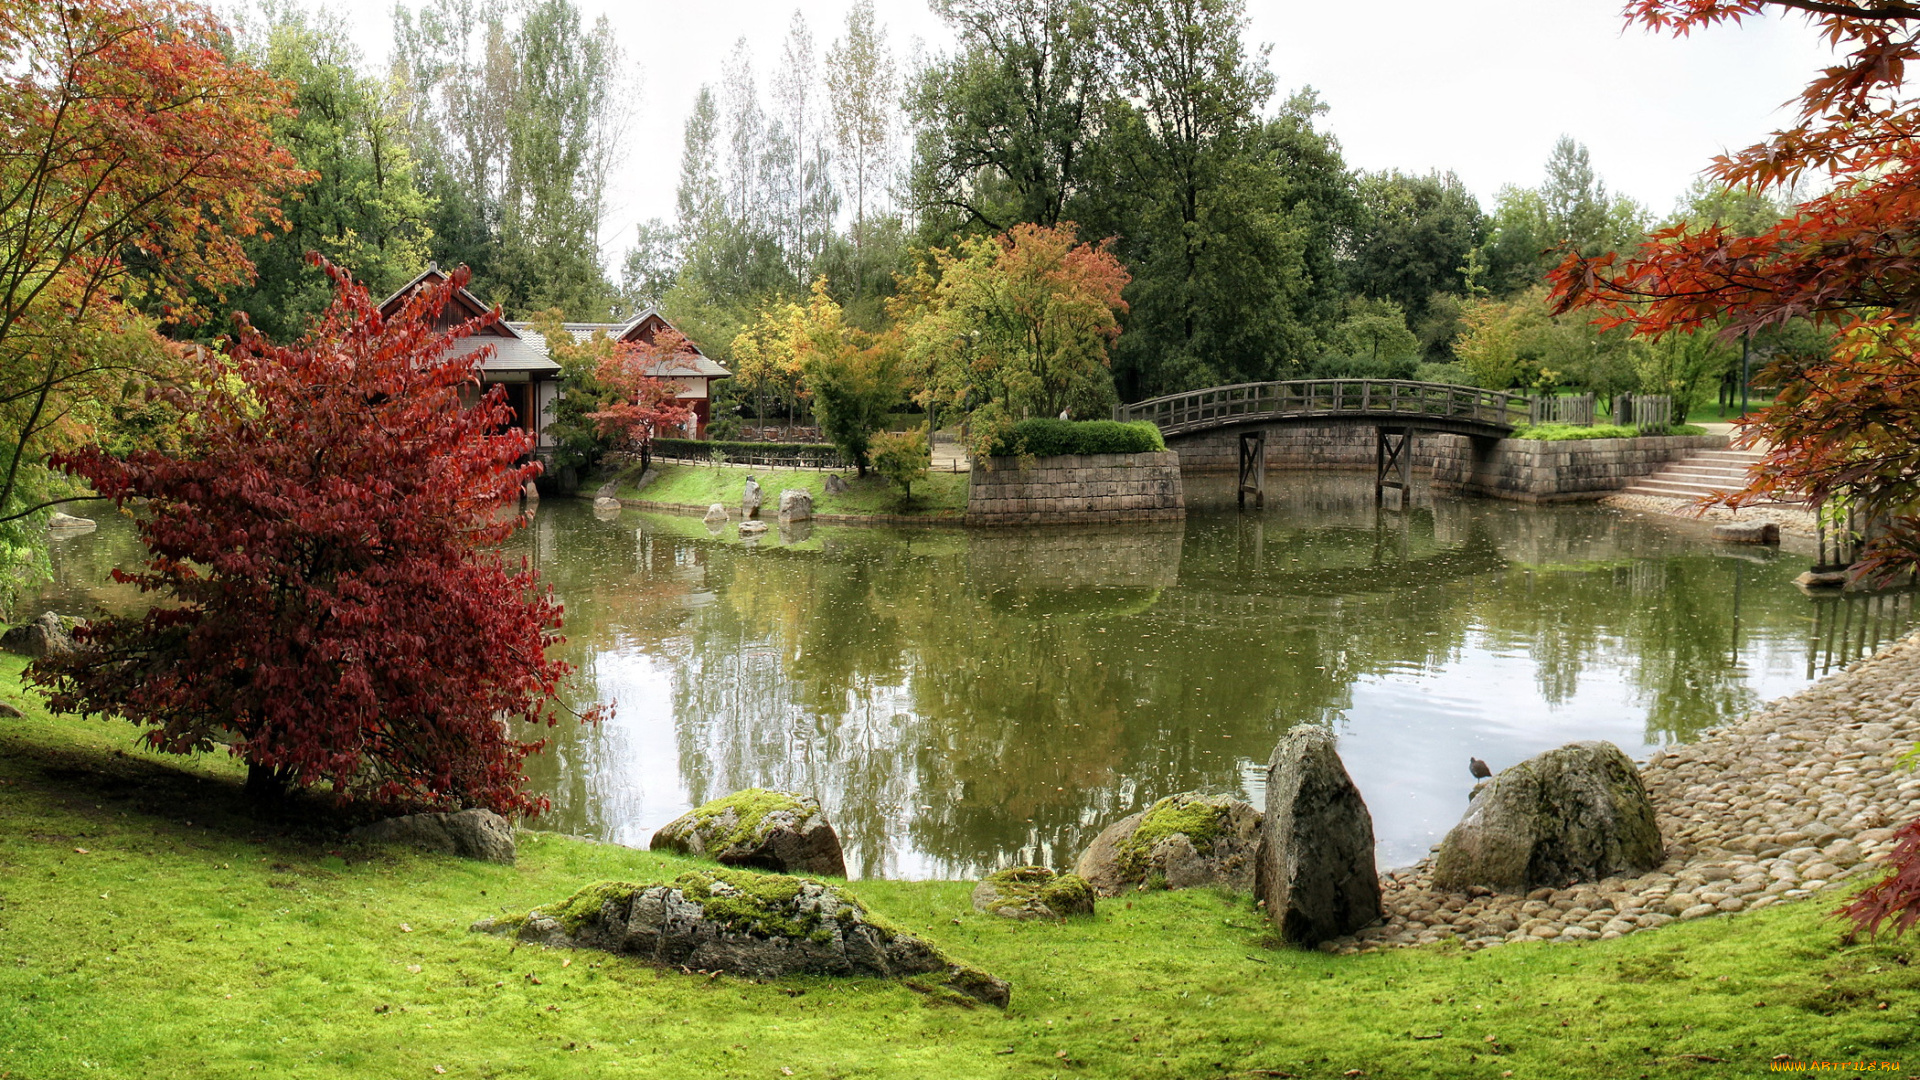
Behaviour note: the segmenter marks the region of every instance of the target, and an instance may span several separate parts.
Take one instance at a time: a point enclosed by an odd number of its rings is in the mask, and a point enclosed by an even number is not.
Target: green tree
[[[935,0],[934,9],[956,33],[959,44],[954,56],[935,59],[918,73],[909,100],[919,130],[910,184],[914,202],[928,229],[944,235],[966,227],[998,232],[1025,221],[1051,227],[1070,217],[1069,204],[1088,180],[1089,160],[1106,96],[1094,14],[1082,0]]]
[[[816,279],[807,305],[792,325],[791,344],[824,434],[855,466],[862,477],[869,467],[868,452],[872,436],[884,427],[888,414],[904,401],[907,389],[906,375],[898,350],[889,343],[879,343],[844,322],[841,308],[828,293],[824,279]]]
[[[1091,225],[1121,239],[1116,250],[1133,272],[1128,330],[1115,351],[1116,382],[1128,398],[1213,382],[1269,379],[1311,352],[1312,343],[1337,316],[1342,291],[1334,244],[1354,222],[1351,180],[1331,139],[1312,126],[1326,108],[1308,91],[1290,97],[1272,119],[1262,120],[1275,85],[1265,66],[1265,49],[1250,56],[1240,37],[1246,20],[1241,0],[1121,0],[1102,8],[1101,32],[1116,93],[1108,102],[1102,158],[1109,168]]]
[[[248,244],[248,253],[258,272],[252,284],[227,292],[226,307],[246,312],[254,326],[273,340],[293,340],[334,298],[330,283],[307,268],[305,255],[313,250],[351,273],[377,295],[385,295],[411,279],[429,260],[431,202],[419,186],[404,134],[405,117],[388,84],[360,72],[361,60],[340,17],[327,13],[310,16],[301,8],[276,3],[265,9],[267,24],[246,35],[242,57],[294,87],[293,112],[274,123],[274,136],[312,176],[282,207],[287,226]]]
[[[418,12],[395,10],[394,74],[406,103],[409,144],[421,165],[421,183],[436,200],[433,253],[442,263],[470,265],[477,293],[515,309],[560,307],[574,320],[607,317],[616,296],[600,260],[598,243],[608,173],[617,159],[628,96],[626,69],[610,25],[604,18],[586,28],[571,0],[540,0],[520,10],[517,24],[495,9],[480,9],[470,0],[428,0]]]
[[[1348,285],[1361,296],[1395,302],[1412,324],[1427,318],[1429,301],[1436,294],[1465,294],[1464,270],[1471,252],[1483,239],[1487,223],[1477,201],[1453,173],[1416,176],[1392,170],[1358,176],[1358,226],[1354,233],[1346,276]]]
[[[870,213],[878,206],[894,157],[894,125],[898,105],[895,67],[884,29],[876,24],[872,0],[857,0],[848,11],[845,35],[833,43],[826,57],[826,82],[831,102],[833,132],[839,150],[838,163],[853,203],[852,239],[856,249],[863,244]]]
[[[955,249],[930,252],[930,265],[915,274],[893,306],[904,356],[920,377],[922,403],[969,411],[969,440],[981,453],[1016,420],[1067,414],[1106,416],[1115,401],[1107,352],[1118,332],[1128,272],[1104,245],[1075,244],[1071,222],[1053,229],[1022,224],[999,237],[966,237]]]

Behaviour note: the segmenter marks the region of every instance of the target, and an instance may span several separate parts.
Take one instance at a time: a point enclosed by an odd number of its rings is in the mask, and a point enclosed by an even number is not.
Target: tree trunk
[[[287,777],[285,771],[269,766],[250,762],[243,792],[245,800],[257,816],[274,816],[283,808],[287,794],[286,783]]]

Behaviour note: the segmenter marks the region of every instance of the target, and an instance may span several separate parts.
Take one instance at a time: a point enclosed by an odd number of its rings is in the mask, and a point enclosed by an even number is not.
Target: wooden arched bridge
[[[1410,485],[1413,437],[1419,432],[1441,432],[1488,438],[1504,437],[1530,419],[1530,401],[1522,395],[1450,384],[1368,379],[1329,379],[1246,383],[1178,393],[1117,407],[1114,418],[1125,421],[1149,420],[1169,437],[1237,427],[1254,428],[1241,434],[1239,458],[1240,502],[1250,494],[1263,504],[1265,481],[1265,429],[1279,423],[1370,426],[1376,429],[1376,497],[1395,487],[1403,496]]]

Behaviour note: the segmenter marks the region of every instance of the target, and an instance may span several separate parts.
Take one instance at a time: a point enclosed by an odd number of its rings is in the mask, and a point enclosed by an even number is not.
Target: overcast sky
[[[1595,167],[1611,190],[1632,196],[1664,215],[1713,154],[1753,143],[1790,119],[1783,105],[1830,56],[1801,19],[1769,19],[1676,41],[1623,27],[1620,0],[1378,0],[1361,8],[1318,0],[1249,0],[1249,44],[1271,43],[1271,67],[1284,91],[1311,85],[1331,108],[1322,125],[1338,138],[1350,166],[1367,169],[1452,170],[1489,207],[1503,184],[1536,185],[1554,141],[1564,132],[1589,145]],[[842,31],[849,0],[637,0],[575,0],[590,19],[606,13],[641,72],[642,93],[631,127],[631,153],[612,189],[607,221],[608,261],[616,264],[635,223],[652,217],[671,218],[683,120],[701,83],[715,83],[735,40],[745,36],[763,81],[797,5],[804,11],[820,50]],[[916,41],[928,52],[947,51],[952,38],[922,0],[875,0],[876,10],[902,63]],[[367,57],[384,67],[390,33],[389,0],[332,0],[324,5],[347,16]]]

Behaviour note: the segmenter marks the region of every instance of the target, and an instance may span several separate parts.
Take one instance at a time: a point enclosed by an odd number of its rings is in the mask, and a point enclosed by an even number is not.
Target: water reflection
[[[1647,520],[1605,510],[1418,498],[1407,511],[1377,510],[1367,477],[1283,473],[1264,513],[1233,513],[1231,481],[1192,483],[1186,524],[1019,533],[816,527],[772,532],[744,547],[731,525],[714,537],[699,518],[628,513],[603,521],[583,503],[549,501],[514,543],[567,603],[567,657],[578,666],[577,700],[616,700],[617,717],[594,731],[562,730],[531,770],[554,804],[553,826],[637,845],[685,808],[743,786],[777,786],[817,793],[828,805],[857,876],[960,876],[1012,860],[1067,862],[1102,824],[1173,792],[1198,788],[1258,797],[1260,766],[1281,731],[1303,721],[1335,725],[1344,756],[1374,811],[1384,865],[1412,862],[1459,817],[1469,785],[1469,754],[1500,767],[1574,738],[1609,738],[1636,756],[1727,720],[1903,633],[1913,622],[1912,594],[1811,599],[1790,586],[1804,559],[1716,548]],[[129,601],[97,582],[124,551],[124,522],[55,550],[65,610]]]

